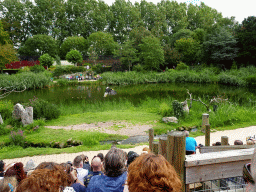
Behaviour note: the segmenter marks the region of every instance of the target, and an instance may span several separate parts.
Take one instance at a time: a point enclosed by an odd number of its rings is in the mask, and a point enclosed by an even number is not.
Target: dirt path
[[[123,121],[117,122],[118,123],[114,122],[109,121],[111,122],[99,122],[96,124],[93,123],[89,124],[72,125],[68,126],[45,126],[48,128],[57,129],[76,130],[96,131],[103,132],[101,133],[115,134],[131,136],[142,135],[147,135],[146,131],[154,126],[152,125],[146,125],[134,124]]]

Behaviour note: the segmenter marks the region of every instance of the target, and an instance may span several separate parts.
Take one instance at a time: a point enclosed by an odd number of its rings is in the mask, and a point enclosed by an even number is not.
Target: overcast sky
[[[183,2],[196,4],[200,5],[201,2],[204,2],[206,5],[211,7],[222,13],[223,17],[228,17],[235,16],[235,20],[239,22],[241,24],[243,20],[249,16],[256,16],[256,0],[203,0],[205,1],[197,0],[175,0],[180,3]],[[104,1],[109,5],[110,5],[116,0],[102,0]],[[147,0],[148,2],[152,2],[156,4],[162,0]],[[140,2],[140,0],[129,0],[134,4],[135,1]]]

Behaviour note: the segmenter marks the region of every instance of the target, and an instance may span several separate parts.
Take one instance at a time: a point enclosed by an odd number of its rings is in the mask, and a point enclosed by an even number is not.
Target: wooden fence
[[[255,145],[251,145],[247,146],[245,145],[228,146],[208,146],[200,148],[202,154],[189,155],[185,155],[185,133],[180,131],[172,131],[167,134],[167,137],[160,138],[158,142],[154,142],[154,133],[153,129],[149,129],[149,144],[150,150],[156,154],[161,154],[172,164],[179,175],[183,183],[183,191],[189,191],[189,184],[198,183],[214,180],[227,178],[232,177],[242,176],[242,171],[244,164],[250,162],[254,153]],[[205,130],[206,136],[206,143],[209,145],[210,141],[210,135],[209,126],[207,125]],[[223,145],[228,143],[228,138],[223,136],[222,141]]]

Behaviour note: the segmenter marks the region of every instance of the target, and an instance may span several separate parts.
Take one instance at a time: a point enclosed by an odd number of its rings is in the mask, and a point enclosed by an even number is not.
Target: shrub
[[[185,63],[181,62],[178,64],[177,65],[176,70],[187,70],[189,68]]]
[[[11,144],[16,145],[23,147],[25,146],[25,137],[22,130],[18,130],[17,132],[13,131],[11,131],[9,138],[10,138]]]
[[[77,63],[81,63],[83,60],[82,55],[79,51],[75,50],[71,50],[71,51],[67,53],[66,58],[66,60],[76,65]]]
[[[27,66],[23,67],[19,69],[19,73],[25,72],[29,72],[31,68],[30,66]]]
[[[47,54],[42,54],[44,55],[40,56],[39,60],[41,65],[44,66],[50,67],[54,62],[54,58],[50,56],[50,55],[46,53]]]
[[[47,120],[55,119],[59,117],[60,115],[60,111],[57,107],[56,105],[52,104],[47,101],[34,97],[33,99],[30,99],[28,104],[25,105],[30,106],[34,107],[33,108],[33,117],[34,119],[45,118]]]
[[[164,116],[162,117],[169,116],[172,114],[172,109],[168,104],[164,103],[162,103],[159,108],[159,111],[160,115]]]
[[[133,71],[141,72],[145,70],[144,69],[142,65],[140,64],[135,65],[133,67]]]
[[[175,99],[172,103],[173,108],[174,116],[179,119],[180,118],[184,117],[184,113],[182,104],[176,100]]]
[[[0,101],[0,113],[4,121],[4,119],[7,119],[12,118],[12,114],[13,108],[14,107],[11,101]]]
[[[30,70],[31,72],[36,73],[44,72],[45,70],[45,68],[43,66],[39,65],[35,65],[31,67]]]
[[[248,86],[256,86],[256,76],[254,75],[253,75],[246,77],[245,80],[246,81]]]

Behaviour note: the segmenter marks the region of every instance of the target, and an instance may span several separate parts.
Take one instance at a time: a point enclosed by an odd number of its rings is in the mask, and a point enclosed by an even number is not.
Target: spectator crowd
[[[32,159],[27,162],[25,166],[20,162],[8,165],[5,164],[3,160],[0,160],[0,192],[42,192],[46,191],[51,192],[131,192],[160,192],[164,191],[177,192],[181,192],[181,182],[173,166],[161,155],[156,155],[150,152],[148,148],[143,148],[143,153],[140,155],[131,150],[128,154],[122,150],[113,146],[105,156],[101,153],[93,157],[90,162],[87,156],[83,155],[80,155],[74,158],[73,161],[64,162],[60,164],[53,162],[43,162],[36,166]]]

